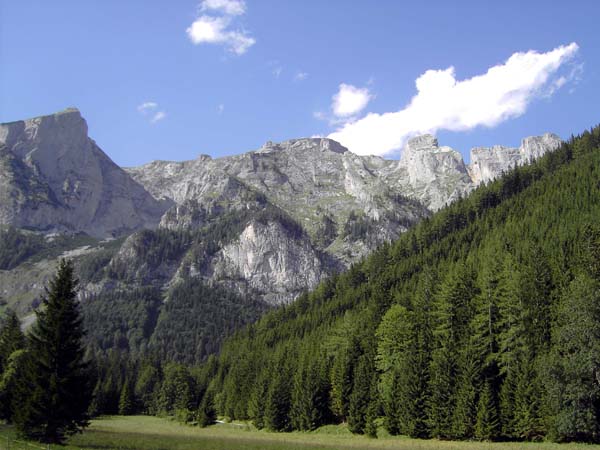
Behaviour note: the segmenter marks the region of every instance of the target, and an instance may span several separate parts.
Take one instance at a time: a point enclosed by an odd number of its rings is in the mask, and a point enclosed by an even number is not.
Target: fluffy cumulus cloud
[[[189,38],[194,44],[216,44],[223,45],[230,51],[238,55],[244,54],[251,46],[255,44],[256,40],[241,29],[234,29],[234,21],[236,17],[244,14],[246,10],[246,6],[244,0],[204,0],[200,6],[201,15],[188,27],[186,31]]]
[[[158,110],[159,105],[155,102],[151,101],[147,101],[137,106],[137,109],[143,116],[147,117],[148,121],[153,124],[158,122],[162,120],[167,116],[166,112],[162,110]]]
[[[557,76],[557,70],[578,52],[578,44],[572,43],[545,53],[533,51],[515,53],[505,63],[489,68],[486,73],[463,80],[456,80],[454,66],[443,70],[428,70],[416,79],[417,93],[405,108],[399,111],[383,113],[370,113],[360,119],[347,121],[328,137],[340,142],[355,153],[385,155],[400,150],[409,137],[424,133],[434,133],[439,130],[463,131],[482,126],[493,127],[506,120],[523,114],[533,99],[550,95],[573,78],[572,74]],[[352,104],[358,112],[365,107],[368,99],[363,104],[357,100],[349,101],[345,109],[341,103],[336,113],[336,99],[342,91],[342,84],[334,99],[334,112],[338,115],[352,116]]]
[[[336,117],[346,117],[353,116],[364,109],[372,98],[372,97],[367,88],[358,88],[352,85],[342,83],[339,86],[339,90],[333,97],[332,110]]]

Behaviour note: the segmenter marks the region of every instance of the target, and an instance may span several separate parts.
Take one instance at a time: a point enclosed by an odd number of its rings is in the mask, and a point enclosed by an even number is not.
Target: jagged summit
[[[419,150],[432,150],[438,148],[438,142],[437,138],[430,134],[423,134],[410,138],[407,142],[406,147],[412,150],[418,151]]]
[[[279,143],[275,143],[271,141],[267,141],[256,153],[267,153],[275,151],[328,151],[341,154],[350,151],[338,142],[328,138],[300,138],[283,141]]]
[[[497,145],[490,147],[475,147],[471,149],[471,163],[469,166],[469,173],[475,185],[490,181],[517,165],[522,165],[540,157],[548,151],[552,151],[560,146],[562,141],[558,136],[552,133],[545,133],[544,135],[527,137],[522,140],[520,147],[516,148]]]

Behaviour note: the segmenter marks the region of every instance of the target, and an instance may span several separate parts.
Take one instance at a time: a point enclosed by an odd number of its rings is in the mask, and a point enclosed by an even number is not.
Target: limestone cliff
[[[511,169],[516,165],[520,165],[528,163],[544,154],[557,148],[561,145],[561,139],[555,134],[547,133],[541,136],[528,137],[523,139],[519,148],[504,147],[499,145],[487,148],[485,147],[476,147],[471,150],[471,163],[469,167],[469,171],[474,184],[476,185],[490,181],[498,177],[503,173]]]
[[[158,202],[124,171],[110,160],[87,134],[87,124],[76,109],[69,109],[59,113],[0,125],[0,223],[46,231],[62,231],[83,232],[100,237],[119,235],[138,229],[155,227],[169,202]]]

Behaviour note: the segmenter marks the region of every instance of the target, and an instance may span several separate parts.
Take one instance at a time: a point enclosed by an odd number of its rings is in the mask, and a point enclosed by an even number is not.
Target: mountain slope
[[[346,421],[353,432],[365,433],[379,410],[384,412],[384,424],[391,434],[461,439],[538,439],[545,435],[554,439],[597,441],[600,398],[597,381],[600,334],[593,322],[600,320],[598,301],[600,230],[597,225],[600,204],[600,126],[539,159],[530,166],[518,168],[427,219],[344,274],[323,282],[316,290],[283,309],[272,312],[225,343],[212,381],[204,387],[216,399],[219,412],[232,418],[251,418],[257,425],[277,430],[310,429],[332,421]],[[289,398],[288,404],[277,403],[280,398]],[[277,411],[277,421],[273,421],[272,411]]]

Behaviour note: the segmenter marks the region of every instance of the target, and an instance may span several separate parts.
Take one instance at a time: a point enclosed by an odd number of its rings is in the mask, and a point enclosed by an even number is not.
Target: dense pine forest
[[[225,341],[218,356],[209,356],[201,366],[187,366],[169,360],[182,358],[179,344],[154,357],[132,358],[114,348],[94,360],[96,377],[91,414],[120,413],[171,414],[183,421],[209,425],[219,414],[231,420],[250,420],[258,427],[275,431],[312,430],[324,424],[346,422],[351,432],[375,436],[380,423],[392,434],[423,438],[506,440],[600,441],[600,202],[600,126],[572,139],[530,165],[519,167],[437,213],[345,273],[331,278],[287,307],[274,310]],[[216,296],[191,282],[170,314],[183,315],[176,305]],[[8,343],[8,324],[0,337],[0,367],[10,367],[11,352],[23,346]],[[154,308],[155,294],[139,292],[142,308]],[[5,380],[6,370],[0,385],[0,406],[7,412]],[[170,339],[170,330],[166,327],[156,339]]]

